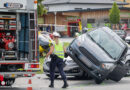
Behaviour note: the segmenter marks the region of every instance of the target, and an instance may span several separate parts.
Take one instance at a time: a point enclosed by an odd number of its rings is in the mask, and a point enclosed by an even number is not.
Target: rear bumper
[[[35,75],[37,73],[35,72],[1,72],[0,75],[1,75],[5,78],[12,78],[25,77],[31,77]]]

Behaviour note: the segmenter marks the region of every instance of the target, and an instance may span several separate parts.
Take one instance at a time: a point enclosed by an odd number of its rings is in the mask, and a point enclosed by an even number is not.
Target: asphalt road
[[[130,77],[125,77],[119,82],[115,82],[110,80],[106,80],[101,84],[99,85],[95,84],[94,80],[93,80],[77,79],[73,77],[68,77],[68,79],[69,87],[67,89],[64,90],[124,90],[130,90]],[[33,77],[31,77],[17,78],[15,82],[11,88],[5,87],[7,88],[0,88],[0,90],[27,90],[28,85],[29,87],[28,80],[31,79],[32,83],[31,85],[33,89],[34,90],[63,90],[65,89],[60,88],[62,87],[63,83],[63,82],[59,76],[59,78],[55,80],[55,88],[49,88],[48,86],[50,82],[48,77],[47,77],[43,74],[39,74],[41,75],[37,75]]]

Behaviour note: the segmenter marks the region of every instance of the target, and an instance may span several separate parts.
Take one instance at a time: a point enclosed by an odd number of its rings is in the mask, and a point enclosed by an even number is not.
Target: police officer
[[[64,88],[68,87],[67,80],[65,74],[63,70],[63,61],[65,49],[62,43],[60,42],[59,41],[60,34],[56,32],[53,32],[54,40],[55,42],[53,43],[55,44],[50,47],[50,51],[49,51],[46,56],[47,58],[50,54],[51,59],[50,66],[50,78],[51,82],[49,86],[49,87],[53,88],[54,87],[54,83],[55,71],[56,65],[64,82],[64,85],[61,87]]]

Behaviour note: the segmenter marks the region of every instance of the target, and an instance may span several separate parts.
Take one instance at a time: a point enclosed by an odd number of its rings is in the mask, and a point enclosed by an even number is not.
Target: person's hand
[[[47,59],[49,55],[47,53],[46,57]]]

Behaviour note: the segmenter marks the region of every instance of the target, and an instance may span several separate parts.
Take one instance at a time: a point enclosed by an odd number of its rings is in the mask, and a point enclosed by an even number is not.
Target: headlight
[[[109,69],[114,68],[114,64],[112,63],[103,63],[102,66],[102,68],[109,70]]]

